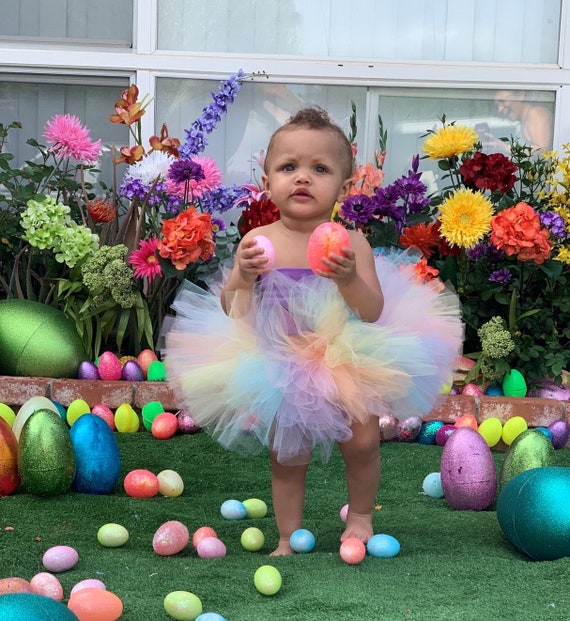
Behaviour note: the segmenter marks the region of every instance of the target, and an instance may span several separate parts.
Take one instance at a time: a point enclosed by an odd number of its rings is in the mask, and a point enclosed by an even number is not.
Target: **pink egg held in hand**
[[[323,259],[329,257],[330,254],[342,254],[340,249],[350,247],[350,236],[346,228],[340,224],[335,222],[325,222],[316,227],[309,239],[307,250],[307,255],[309,266],[314,273],[318,270],[326,272],[333,271],[323,263]]]
[[[274,247],[272,243],[266,236],[262,235],[256,235],[253,239],[255,240],[256,246],[262,248],[264,251],[264,255],[267,259],[267,263],[265,264],[265,268],[269,270],[274,268],[275,264],[275,251]]]

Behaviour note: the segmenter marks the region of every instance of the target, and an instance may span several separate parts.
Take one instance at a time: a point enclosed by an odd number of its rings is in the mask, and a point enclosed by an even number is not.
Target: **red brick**
[[[423,418],[424,421],[433,420],[441,421],[445,423],[454,423],[460,416],[468,414],[477,417],[477,402],[475,397],[463,395],[446,395],[436,407],[432,409],[428,415]]]
[[[529,427],[537,427],[541,426],[545,427],[556,420],[565,419],[565,407],[564,402],[539,398],[514,398],[483,396],[479,398],[479,418],[480,422],[488,418],[494,417],[499,419],[503,424],[512,417],[517,416],[521,416],[526,420]]]
[[[20,406],[32,397],[40,396],[49,397],[49,384],[52,380],[49,378],[0,376],[0,402],[10,406],[17,410]]]
[[[147,403],[151,401],[159,401],[166,411],[176,411],[182,408],[182,404],[178,403],[172,390],[166,382],[140,382],[135,385],[133,404],[134,408],[141,408]]]
[[[125,381],[81,380],[55,379],[51,381],[51,399],[67,406],[73,401],[77,399],[82,399],[86,401],[90,407],[99,404],[103,404],[112,409],[115,409],[124,403],[132,404],[134,394],[133,383]]]

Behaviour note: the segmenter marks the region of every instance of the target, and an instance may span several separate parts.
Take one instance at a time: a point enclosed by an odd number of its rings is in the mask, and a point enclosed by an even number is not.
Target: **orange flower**
[[[183,271],[191,263],[196,262],[200,259],[205,260],[212,258],[215,248],[212,228],[211,215],[206,213],[198,214],[194,206],[190,206],[187,210],[173,218],[163,220],[161,230],[163,237],[158,246],[158,250],[161,257],[170,260],[176,269]]]
[[[180,141],[176,138],[169,137],[167,126],[164,122],[161,128],[160,137],[156,136],[151,136],[149,140],[152,150],[160,150],[177,158],[179,157],[179,153]]]
[[[97,200],[87,202],[87,211],[89,215],[95,223],[108,223],[115,219],[117,212],[116,207],[111,203],[103,199],[95,199]]]
[[[427,283],[435,280],[439,274],[439,270],[428,265],[426,257],[424,255],[418,262],[414,264],[414,272],[416,277],[419,282],[423,283]]]
[[[423,223],[404,228],[399,240],[399,244],[403,247],[409,247],[413,246],[418,248],[428,260],[438,248],[441,240],[439,233],[439,229],[434,221],[427,224]]]
[[[109,115],[109,120],[113,123],[131,125],[140,119],[145,113],[143,102],[137,102],[139,91],[138,87],[133,84],[121,94],[121,98],[114,104],[115,114]]]
[[[115,164],[125,163],[129,164],[133,164],[142,159],[142,158],[145,153],[144,147],[137,145],[130,148],[125,146],[120,149],[120,156],[114,159]]]
[[[374,166],[370,162],[366,164],[358,167],[352,177],[352,185],[350,195],[361,194],[372,196],[377,188],[382,184],[384,177],[384,172]]]
[[[533,261],[537,264],[541,264],[550,257],[551,249],[548,230],[541,227],[539,214],[529,205],[520,201],[517,205],[499,212],[491,221],[492,230],[490,240],[491,244],[502,250],[509,256],[516,255],[519,261]]]

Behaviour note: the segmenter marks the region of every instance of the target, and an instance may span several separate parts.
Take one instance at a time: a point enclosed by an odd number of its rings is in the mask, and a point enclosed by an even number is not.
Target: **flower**
[[[115,205],[106,199],[97,199],[86,203],[87,211],[94,223],[101,224],[107,223],[113,221],[117,216],[117,209]]]
[[[429,259],[440,246],[440,229],[435,222],[429,222],[427,223],[420,223],[414,226],[408,227],[404,227],[399,239],[399,245],[405,248],[414,247],[419,249],[426,259]]]
[[[167,180],[167,186],[170,193],[180,196],[185,196],[186,194],[193,199],[199,198],[206,192],[214,190],[219,187],[222,181],[222,174],[214,160],[208,157],[194,157],[193,159],[185,160],[180,160],[177,164],[181,161],[190,162],[195,171],[199,169],[201,171],[196,177],[177,181],[171,174]],[[188,183],[188,189],[186,186],[186,180]]]
[[[474,129],[463,125],[445,125],[436,132],[431,133],[424,143],[423,150],[429,158],[434,160],[450,158],[454,157],[462,153],[470,151],[478,140],[478,136]]]
[[[157,254],[158,246],[159,242],[158,238],[154,236],[140,242],[138,248],[132,252],[128,260],[129,264],[133,266],[134,276],[137,278],[146,278],[149,280],[162,275],[162,271]]]
[[[516,180],[517,167],[514,163],[501,153],[495,153],[490,155],[480,152],[476,152],[473,157],[465,159],[459,170],[467,187],[471,187],[478,190],[488,190],[492,192],[500,191],[503,195],[513,189]]]
[[[249,231],[257,227],[272,223],[280,219],[280,213],[274,203],[264,194],[257,198],[251,200],[247,206],[242,212],[238,224],[239,231],[242,236]]]
[[[132,179],[137,179],[147,186],[149,186],[158,179],[166,179],[170,168],[176,161],[174,157],[165,152],[153,150],[149,154],[145,155],[135,163],[130,165],[127,169],[125,177]]]
[[[71,158],[91,164],[97,161],[99,157],[101,149],[101,140],[92,141],[89,136],[89,130],[82,125],[78,117],[68,114],[58,114],[51,118],[47,123],[44,130],[44,136],[48,142],[53,143],[49,150],[56,152],[60,158]]]
[[[468,248],[476,244],[491,228],[490,224],[493,213],[493,209],[489,200],[481,194],[468,189],[460,189],[446,199],[441,206],[439,219],[441,223],[440,233],[451,243],[464,248]]]

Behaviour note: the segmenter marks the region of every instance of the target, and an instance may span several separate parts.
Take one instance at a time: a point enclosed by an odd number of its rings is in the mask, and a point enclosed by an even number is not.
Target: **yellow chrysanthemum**
[[[473,129],[469,127],[461,125],[449,125],[442,128],[428,137],[425,141],[423,146],[423,150],[429,158],[434,160],[453,157],[470,150],[479,139],[477,132]]]
[[[473,191],[469,189],[460,189],[445,200],[441,206],[439,219],[441,223],[440,233],[449,243],[464,248],[469,248],[475,245],[491,228],[491,219],[493,215],[493,208],[491,203],[482,193]]]
[[[565,264],[570,265],[570,249],[566,247],[562,247],[558,249],[557,257],[556,255],[555,259]]]

